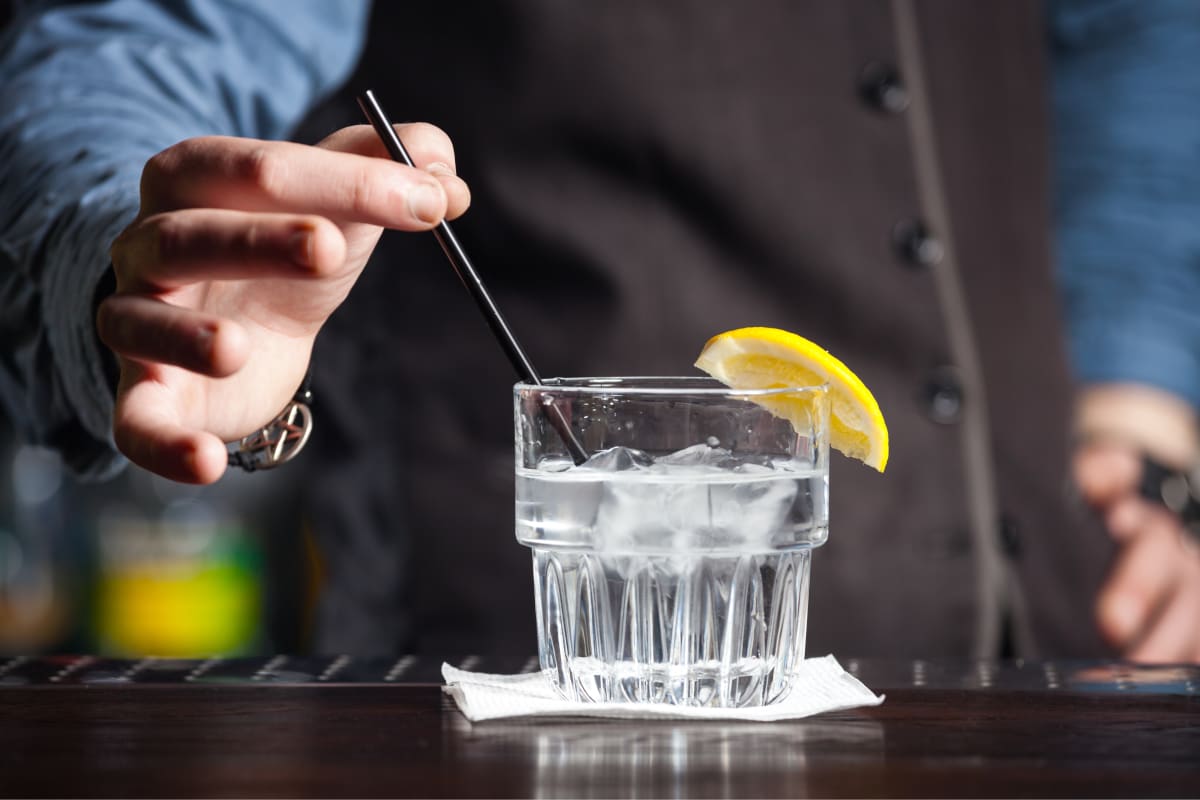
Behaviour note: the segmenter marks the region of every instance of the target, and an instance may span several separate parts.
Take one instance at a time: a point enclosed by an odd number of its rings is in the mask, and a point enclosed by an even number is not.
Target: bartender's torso
[[[752,324],[787,328],[827,345],[872,387],[892,429],[892,460],[883,476],[835,455],[831,474],[831,536],[814,560],[808,651],[869,655],[987,655],[1005,619],[1022,648],[1052,655],[1097,653],[1090,609],[1109,545],[1065,500],[1066,413],[1070,390],[1049,263],[1046,86],[1041,13],[1037,3],[892,2],[578,3],[514,0],[487,4],[378,4],[364,61],[349,90],[373,86],[395,118],[433,121],[451,134],[474,204],[456,228],[533,360],[544,375],[688,374],[702,343],[719,331]],[[308,504],[328,568],[318,647],[351,652],[404,649],[534,651],[529,553],[513,539],[511,370],[430,236],[390,235],[317,344],[319,473]]]

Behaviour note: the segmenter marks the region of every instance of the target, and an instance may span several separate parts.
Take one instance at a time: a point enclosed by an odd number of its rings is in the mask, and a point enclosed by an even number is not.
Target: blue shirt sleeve
[[[1200,407],[1200,68],[1200,3],[1190,0],[1059,0],[1050,5],[1050,20],[1055,138],[1057,266],[1065,300],[1071,355],[1076,373],[1083,382],[1139,382],[1170,391]]]
[[[289,0],[278,2],[243,0],[108,0],[88,3],[38,2],[20,4],[0,44],[0,162],[5,170],[0,195],[0,403],[25,439],[56,447],[79,473],[101,475],[121,465],[109,434],[112,403],[94,330],[92,302],[98,280],[108,266],[108,247],[137,213],[141,168],[149,157],[181,139],[213,133],[275,139],[286,135],[313,103],[344,81],[361,51],[369,8],[369,0]]]

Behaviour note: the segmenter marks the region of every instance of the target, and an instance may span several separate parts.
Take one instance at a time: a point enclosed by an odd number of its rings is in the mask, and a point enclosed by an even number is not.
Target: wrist
[[[250,472],[277,467],[291,460],[305,447],[312,430],[312,419],[311,406],[313,401],[311,366],[291,400],[276,417],[257,431],[235,442],[226,443],[228,465]]]
[[[1105,440],[1123,443],[1168,466],[1183,468],[1195,463],[1200,455],[1200,436],[1197,431],[1196,413],[1190,403],[1177,395],[1145,384],[1124,383],[1086,385],[1078,393],[1075,405],[1074,433],[1081,440]]]

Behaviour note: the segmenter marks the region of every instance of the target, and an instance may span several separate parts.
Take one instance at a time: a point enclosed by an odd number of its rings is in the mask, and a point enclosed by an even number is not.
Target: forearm
[[[1112,440],[1119,443],[1127,443],[1164,464],[1178,468],[1188,468],[1200,457],[1198,442],[1196,414],[1191,405],[1175,394],[1142,384],[1125,383],[1121,384],[1089,384],[1080,389],[1075,407],[1076,431],[1083,440]]]
[[[77,470],[98,475],[119,463],[109,436],[112,401],[92,323],[93,297],[98,278],[108,266],[108,245],[137,212],[140,172],[149,156],[182,139],[211,132],[269,138],[283,136],[307,107],[342,79],[356,57],[366,13],[366,2],[318,0],[254,5],[215,1],[186,3],[110,2],[23,11],[7,32],[0,50],[0,162],[7,166],[0,197],[0,340],[7,345],[0,361],[0,400],[26,439],[58,448]]]
[[[1179,401],[1162,404],[1124,392],[1120,406],[1144,405],[1170,417],[1200,403],[1200,226],[1200,120],[1194,113],[1200,98],[1200,74],[1192,67],[1200,40],[1200,6],[1188,0],[1096,3],[1060,1],[1051,4],[1053,33],[1057,261],[1064,295],[1073,365],[1084,386],[1109,387],[1081,405],[1083,420],[1095,425],[1098,416],[1121,416],[1097,409],[1112,407],[1113,385],[1137,384],[1166,392]],[[1179,425],[1163,422],[1164,428],[1177,429]]]

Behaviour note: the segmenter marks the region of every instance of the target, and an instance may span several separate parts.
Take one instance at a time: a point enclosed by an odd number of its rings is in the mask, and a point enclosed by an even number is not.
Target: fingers
[[[294,278],[335,276],[345,264],[346,243],[341,231],[330,221],[318,216],[251,213],[218,209],[184,209],[150,216],[131,225],[114,243],[111,253],[121,292],[166,291],[199,281],[273,277]]]
[[[1101,633],[1116,647],[1126,649],[1137,644],[1150,628],[1170,598],[1178,591],[1186,564],[1185,556],[1195,558],[1185,550],[1178,525],[1166,512],[1150,509],[1143,527],[1120,551],[1113,569],[1098,597],[1096,608],[1097,620]]]
[[[1170,663],[1193,662],[1200,660],[1200,569],[1193,568],[1188,570],[1191,576],[1177,583],[1177,589],[1166,601],[1159,614],[1142,638],[1124,654],[1130,660],[1149,663]],[[1196,559],[1194,554],[1188,558]]]
[[[1074,456],[1073,466],[1076,482],[1085,499],[1093,505],[1108,506],[1123,497],[1135,493],[1141,474],[1141,467],[1136,453],[1128,446],[1107,442],[1096,442],[1082,445]]]
[[[98,309],[97,328],[101,340],[119,356],[137,361],[177,366],[193,372],[215,377],[224,377],[237,371],[248,360],[249,344],[244,329],[235,322],[194,310],[183,308],[147,296],[119,294],[107,298]]]
[[[417,166],[423,168],[431,164],[443,164],[453,173],[456,169],[456,159],[452,143],[448,135],[438,127],[427,123],[407,123],[394,126],[407,151]],[[343,128],[333,133],[316,146],[342,152],[354,153],[375,158],[389,159],[390,155],[379,136],[371,125],[361,124]]]
[[[186,140],[156,155],[147,164],[142,177],[143,215],[191,207],[320,215],[339,222],[355,222],[404,230],[427,230],[445,217],[449,201],[441,181],[427,172],[384,159],[291,143],[224,137],[205,137]]]
[[[446,218],[452,220],[462,215],[469,208],[470,192],[466,183],[458,177],[454,150],[449,136],[438,127],[425,123],[396,124],[397,132],[414,163],[440,181],[448,199]],[[340,129],[319,143],[318,147],[383,159],[390,159],[390,155],[372,126],[363,124]]]
[[[1133,539],[1158,516],[1162,514],[1162,510],[1151,507],[1148,502],[1134,495],[1124,495],[1110,504],[1103,516],[1106,527],[1113,539],[1119,542],[1127,542]]]
[[[224,472],[228,459],[224,444],[212,434],[191,430],[180,424],[173,414],[178,402],[165,385],[140,375],[123,378],[123,390],[114,415],[114,438],[118,448],[134,463],[150,471],[176,481],[203,484],[215,482]]]

